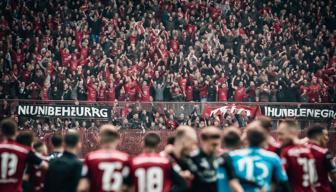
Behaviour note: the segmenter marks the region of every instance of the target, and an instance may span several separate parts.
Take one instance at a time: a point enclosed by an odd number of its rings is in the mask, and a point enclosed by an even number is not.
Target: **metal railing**
[[[172,134],[175,127],[179,124],[189,124],[197,129],[209,125],[215,125],[222,128],[232,125],[243,127],[257,116],[262,115],[270,116],[272,118],[274,131],[280,120],[287,117],[297,119],[302,129],[304,136],[304,129],[313,123],[320,123],[328,127],[330,134],[331,142],[329,146],[330,150],[334,153],[336,152],[334,139],[336,135],[335,131],[336,125],[335,114],[336,116],[336,104],[329,103],[325,104],[297,103],[228,103],[210,102],[206,103],[184,102],[149,102],[145,103],[135,102],[94,102],[62,101],[20,100],[0,100],[0,112],[1,118],[11,116],[17,119],[20,129],[24,130],[28,129],[34,131],[39,138],[43,140],[49,141],[50,135],[55,132],[63,132],[69,129],[78,129],[81,133],[84,145],[83,153],[96,149],[97,145],[97,136],[100,124],[109,122],[120,127],[122,134],[122,142],[121,149],[125,150],[133,154],[137,153],[142,149],[138,147],[145,132],[152,131],[158,131],[162,137],[164,143],[168,136]],[[106,116],[98,118],[92,115],[92,110],[105,110]],[[80,113],[76,114],[76,110],[87,110],[83,108],[88,108],[88,114]],[[38,108],[29,108],[27,107],[40,107]],[[50,108],[53,113],[50,113]]]

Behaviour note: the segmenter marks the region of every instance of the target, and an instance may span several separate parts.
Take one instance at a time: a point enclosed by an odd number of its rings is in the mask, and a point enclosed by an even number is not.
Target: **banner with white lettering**
[[[307,119],[334,119],[336,116],[336,111],[335,107],[327,106],[329,105],[321,106],[306,105],[302,104],[304,105],[299,105],[293,106],[285,105],[281,106],[277,105],[270,105],[260,106],[262,115],[263,115],[274,118],[286,118]]]
[[[111,118],[111,107],[107,106],[93,106],[71,105],[55,105],[57,106],[49,105],[28,105],[20,104],[17,111],[19,116],[36,117],[52,117],[75,118],[87,118],[102,119],[106,119],[106,120]]]

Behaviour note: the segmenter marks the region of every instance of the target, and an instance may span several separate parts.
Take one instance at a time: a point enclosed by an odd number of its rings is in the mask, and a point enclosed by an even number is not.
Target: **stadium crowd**
[[[194,128],[183,125],[178,127],[174,135],[169,139],[163,151],[159,151],[158,147],[161,142],[160,135],[153,132],[147,133],[142,140],[143,151],[134,157],[124,152],[117,150],[118,146],[126,144],[120,142],[121,137],[117,128],[110,124],[105,124],[100,127],[99,139],[100,145],[98,149],[89,153],[81,160],[79,155],[82,149],[81,136],[74,130],[66,131],[64,135],[54,134],[51,139],[52,147],[49,154],[45,143],[34,137],[32,131],[18,132],[17,122],[12,118],[3,119],[0,123],[1,138],[0,143],[0,190],[18,192],[52,192],[69,191],[86,192],[90,191],[137,192],[217,192],[232,191],[236,192],[255,191],[312,192],[316,191],[331,192],[335,190],[336,184],[336,166],[332,155],[326,147],[329,139],[327,128],[315,123],[307,129],[307,137],[300,140],[298,135],[300,128],[297,121],[288,119],[281,122],[277,128],[277,141],[270,134],[272,120],[266,117],[260,117],[248,125],[244,131],[234,126],[221,130],[213,125],[203,129],[197,134]]]
[[[0,2],[0,77],[2,81],[0,85],[0,99],[24,99],[106,101],[238,101],[336,102],[336,94],[336,48],[335,16],[336,4],[333,0],[292,1],[288,0],[265,1],[261,0],[223,0],[197,1],[175,0],[170,1],[158,0],[102,0],[98,1],[78,0],[47,0],[25,1],[12,0]]]

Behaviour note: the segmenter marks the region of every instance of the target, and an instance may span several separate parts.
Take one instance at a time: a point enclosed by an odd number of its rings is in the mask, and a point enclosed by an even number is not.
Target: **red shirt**
[[[142,89],[141,101],[147,102],[145,101],[150,101],[150,86],[146,85],[147,86],[143,86]]]
[[[14,55],[13,63],[20,64],[20,66],[23,62],[24,60],[24,55],[21,51],[21,53],[16,53],[12,54]]]
[[[87,92],[88,90],[88,94],[87,101],[96,101],[97,93],[95,89],[91,87],[88,87]]]
[[[226,102],[227,100],[227,93],[228,89],[226,86],[225,88],[219,87],[217,92],[218,96],[218,101],[221,101]]]
[[[186,101],[192,101],[193,99],[193,87],[191,86],[187,86],[186,89],[186,94],[185,92],[186,96]]]
[[[240,87],[236,89],[235,92],[235,102],[242,102],[243,100],[243,98],[245,98],[247,94],[246,93],[246,89],[243,87],[240,88]]]
[[[328,173],[331,172],[336,172],[336,167],[334,162],[333,161],[333,157],[331,153],[329,152],[327,148],[323,148],[317,145],[310,142],[309,142],[307,146],[308,147],[309,147],[315,159],[315,163],[317,172],[317,183],[315,186],[316,191],[331,192],[332,192],[331,184],[328,177]]]
[[[185,78],[181,79],[178,83],[181,88],[183,92],[184,94],[186,90],[186,87],[187,79],[183,79]]]
[[[9,141],[0,143],[0,165],[1,163],[0,170],[1,175],[0,178],[0,187],[1,191],[16,192],[22,192],[22,182],[23,174],[27,164],[40,165],[42,161],[32,152],[30,148],[19,144],[14,141],[10,140]]]
[[[313,192],[314,180],[315,180],[316,170],[314,157],[311,151],[308,147],[301,145],[295,145],[293,144],[283,148],[281,154],[282,161],[284,165],[285,170],[286,170],[291,187],[295,192]]]
[[[321,88],[319,84],[313,84],[309,86],[309,92],[308,96],[309,98],[309,102],[318,102],[318,99],[320,95],[320,92]]]
[[[197,27],[191,24],[187,24],[186,29],[186,31],[190,34],[194,33],[197,29]]]
[[[170,47],[176,54],[178,52],[179,48],[179,42],[177,40],[173,39],[170,41]]]
[[[107,94],[107,100],[110,101],[114,101],[115,99],[115,87],[113,86],[114,87],[110,87],[106,90]]]
[[[43,192],[44,190],[45,177],[46,177],[47,170],[44,170],[37,166],[32,166],[30,177],[31,177],[33,189],[33,192]],[[45,159],[46,161],[46,158]]]
[[[89,56],[89,48],[85,47],[82,47],[80,50],[80,55],[84,57],[82,58],[86,58],[85,59]]]
[[[77,59],[73,59],[75,58],[71,59],[70,63],[70,67],[72,71],[76,71],[77,70],[77,66],[78,66],[80,61]]]
[[[41,91],[41,99],[44,100],[48,100],[48,90],[49,88],[44,86]]]
[[[71,61],[71,57],[70,54],[65,52],[66,51],[61,50],[60,56],[61,54],[61,60],[62,66],[66,66],[67,67],[68,66],[70,61]]]
[[[91,191],[98,192],[103,192],[108,191],[113,192],[120,191],[123,182],[123,178],[128,177],[129,171],[129,155],[125,153],[116,150],[112,150],[100,149],[101,150],[94,151],[90,153],[85,157],[84,164],[87,169],[87,174],[84,173],[90,181],[91,187],[90,186]]]
[[[271,141],[268,141],[268,144],[265,148],[265,150],[273,152],[279,155],[281,154],[279,154],[281,151],[281,147],[280,143],[278,143],[271,135]]]
[[[25,82],[29,81],[29,80],[31,76],[32,72],[28,70],[24,70],[23,74],[22,72],[22,77],[23,81],[27,81]]]
[[[105,98],[106,94],[105,96],[106,88],[101,87],[98,92],[98,101],[105,101]]]
[[[171,192],[172,183],[171,179],[172,167],[169,159],[168,158],[155,153],[143,153],[133,158],[130,165],[131,167],[131,177],[132,183],[135,187],[135,192],[149,191],[166,192]]]
[[[300,90],[302,95],[304,92],[307,94],[309,90],[309,87],[305,85],[301,85]]]
[[[125,93],[127,93],[129,97],[129,101],[136,101],[137,97],[137,90],[139,90],[135,87],[134,87],[129,90],[130,91]]]
[[[167,128],[172,130],[176,129],[177,125],[176,121],[171,119],[168,119],[166,122],[166,124]]]
[[[132,35],[129,37],[129,40],[131,44],[135,44],[136,42],[136,36]]]

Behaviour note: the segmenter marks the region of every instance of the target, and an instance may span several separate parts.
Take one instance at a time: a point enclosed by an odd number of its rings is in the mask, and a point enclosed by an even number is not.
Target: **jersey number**
[[[98,166],[100,170],[103,170],[102,183],[102,187],[104,191],[116,191],[120,190],[122,183],[122,176],[120,172],[119,172],[115,170],[119,170],[122,168],[122,164],[119,162],[115,162],[111,163],[107,162],[100,162]]]
[[[8,177],[12,176],[16,173],[18,161],[18,156],[12,153],[5,152],[1,154],[1,177],[2,179],[6,179]]]
[[[317,180],[317,176],[315,168],[315,163],[314,159],[300,158],[297,159],[299,165],[303,166],[302,167],[303,171],[303,181],[302,185],[305,187],[307,187],[312,184],[316,182]]]
[[[251,158],[243,158],[238,161],[238,167],[241,172],[245,172],[246,176],[247,179],[250,180],[260,179],[261,180],[265,178],[269,175],[269,171],[266,165],[260,162],[256,162]],[[260,174],[256,175],[254,175],[254,173],[256,168],[260,170]]]
[[[135,174],[138,179],[138,184],[139,192],[162,192],[163,186],[163,172],[161,168],[157,167],[152,167],[146,170],[144,168],[140,168],[135,171]]]

